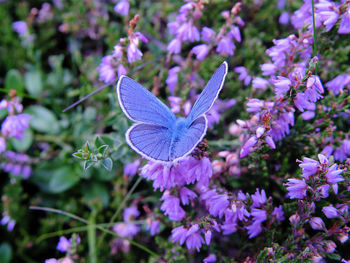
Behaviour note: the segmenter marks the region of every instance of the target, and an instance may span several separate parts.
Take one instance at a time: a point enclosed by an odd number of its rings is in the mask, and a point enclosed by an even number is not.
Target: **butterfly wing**
[[[133,121],[159,125],[165,127],[170,128],[176,120],[175,115],[171,112],[167,106],[158,99],[150,92],[138,83],[130,78],[126,76],[121,76],[118,81],[116,90],[118,95],[118,100],[121,107],[126,116]]]
[[[191,153],[200,141],[202,141],[207,129],[207,120],[205,116],[201,116],[190,123],[188,119],[187,120],[188,125],[183,132],[181,132],[180,136],[172,136],[175,137],[175,141],[174,138],[170,147],[170,159],[173,160],[180,159]]]
[[[223,62],[223,63],[216,71],[210,79],[204,89],[195,103],[190,113],[187,118],[192,122],[202,115],[209,111],[219,94],[223,86],[224,81],[228,70],[228,67],[227,62]]]
[[[158,162],[170,162],[171,160],[169,153],[170,146],[172,137],[172,132],[167,128],[163,126],[156,125],[143,123],[139,123],[132,125],[128,130],[126,134],[126,138],[127,142],[131,148],[146,159]]]

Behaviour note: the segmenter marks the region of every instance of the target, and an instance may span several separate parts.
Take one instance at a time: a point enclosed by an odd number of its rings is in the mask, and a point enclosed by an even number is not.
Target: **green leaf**
[[[33,133],[30,129],[26,129],[24,133],[24,138],[21,140],[19,140],[15,138],[11,138],[10,141],[12,145],[17,152],[23,152],[29,149],[33,142],[33,137],[34,139]]]
[[[109,146],[107,145],[104,145],[100,146],[97,150],[100,155],[101,153],[103,157],[104,157],[109,148]]]
[[[18,70],[13,69],[9,71],[8,71],[5,78],[5,89],[9,90],[12,89],[16,90],[17,92],[22,93],[24,89],[23,79],[21,75]]]
[[[103,160],[101,161],[103,162],[101,162],[103,166],[104,166],[106,170],[111,171],[113,166],[113,163],[111,158],[107,158]]]
[[[327,255],[326,253],[327,257],[333,260],[340,261],[341,260],[341,256],[339,254],[331,253],[327,253]]]
[[[43,84],[41,74],[38,70],[32,70],[34,71],[29,71],[25,73],[24,78],[25,82],[25,86],[30,95],[35,96],[40,96],[42,92],[43,88]]]
[[[102,140],[100,136],[96,136],[94,142],[95,147],[98,148],[104,145],[105,145],[104,141]]]
[[[55,193],[59,193],[63,192],[67,190],[76,184],[79,180],[79,176],[75,174],[73,170],[69,167],[65,166],[66,167],[62,167],[55,170],[53,170],[51,179],[49,183],[49,186],[50,192]]]
[[[44,107],[35,105],[36,106],[31,106],[26,109],[26,113],[27,113],[34,116],[33,117],[30,121],[30,123],[31,127],[37,131],[50,134],[56,134],[59,132],[60,128],[59,123],[55,115],[51,111]]]
[[[0,257],[1,263],[9,263],[11,261],[12,257],[12,249],[10,245],[6,242],[2,243],[1,242],[0,249]]]
[[[73,156],[74,157],[78,159],[83,159],[83,153],[81,152],[77,152],[72,154]]]
[[[86,170],[90,168],[94,163],[95,162],[89,161],[85,161],[84,164],[84,170]]]

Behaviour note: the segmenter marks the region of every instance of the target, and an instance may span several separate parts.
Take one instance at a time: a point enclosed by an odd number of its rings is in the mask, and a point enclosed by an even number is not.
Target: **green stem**
[[[87,232],[88,236],[89,258],[89,263],[97,263],[96,244],[96,233],[95,216],[95,212],[94,210],[91,214],[90,219],[90,223],[88,226]]]
[[[122,209],[125,207],[126,203],[131,195],[134,191],[140,182],[141,182],[142,178],[143,177],[139,177],[135,183],[124,198],[122,202],[116,211],[111,218],[109,223],[115,222],[114,221],[118,216]],[[100,247],[105,237],[105,233],[103,233],[100,238],[97,245],[98,249]]]
[[[317,56],[317,38],[316,34],[315,17],[315,13],[314,0],[312,0],[312,8],[313,24],[313,35],[314,39],[313,50],[313,57]],[[315,72],[317,76],[317,63],[316,65]]]

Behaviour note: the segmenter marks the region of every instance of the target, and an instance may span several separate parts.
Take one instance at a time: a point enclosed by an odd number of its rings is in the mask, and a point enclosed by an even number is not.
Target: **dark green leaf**
[[[2,243],[1,242],[0,249],[0,262],[3,263],[9,263],[11,261],[12,257],[12,249],[10,245],[6,242]]]
[[[102,162],[102,164],[105,168],[106,169],[109,171],[111,171],[113,166],[113,162],[112,162],[111,158],[107,158],[103,160],[102,160],[101,164]]]
[[[62,167],[52,171],[53,172],[52,177],[49,184],[49,188],[52,193],[59,193],[67,190],[76,184],[79,180],[79,176],[75,174],[73,170],[69,167]]]
[[[8,71],[5,78],[5,89],[9,90],[12,89],[16,90],[18,92],[23,92],[24,86],[22,77],[18,70],[13,69],[9,71]]]
[[[42,78],[40,72],[37,70],[33,70],[35,71],[30,71],[25,73],[24,77],[25,81],[25,85],[28,92],[33,96],[40,96],[42,92],[43,87]]]
[[[30,121],[30,124],[32,128],[40,132],[48,133],[49,134],[56,134],[59,132],[60,128],[58,121],[56,117],[51,111],[46,108],[42,106],[34,105],[36,106],[31,106],[26,109],[26,113],[27,113],[34,116],[33,117]]]
[[[33,133],[30,129],[26,129],[24,133],[24,138],[21,140],[19,140],[15,138],[11,138],[11,143],[15,150],[19,152],[23,152],[29,149],[31,146],[33,142]]]
[[[103,145],[99,147],[97,151],[98,151],[99,154],[102,154],[103,158],[104,157],[109,148],[109,146],[107,145]]]
[[[85,161],[84,164],[84,170],[86,170],[91,167],[94,163],[95,162],[89,161]]]

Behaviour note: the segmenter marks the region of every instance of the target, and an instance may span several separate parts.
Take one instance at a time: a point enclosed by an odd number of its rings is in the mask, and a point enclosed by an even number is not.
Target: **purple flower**
[[[327,218],[329,218],[329,219],[338,217],[338,212],[336,208],[334,207],[332,206],[334,205],[328,205],[330,206],[326,206],[322,208],[322,212],[324,213]]]
[[[262,90],[266,89],[269,83],[269,81],[263,78],[259,77],[254,77],[253,79],[252,86],[257,89],[262,89]]]
[[[212,234],[211,230],[206,230],[208,231],[205,231],[204,235],[205,239],[205,243],[209,246],[209,245],[211,241]]]
[[[195,54],[197,59],[197,60],[202,61],[207,55],[209,51],[209,46],[205,44],[200,44],[202,45],[198,45],[192,48],[191,52]]]
[[[255,136],[253,136],[247,140],[243,146],[240,152],[240,158],[244,158],[246,156],[252,151],[252,147],[254,147],[257,142],[257,137]]]
[[[114,232],[116,232],[120,237],[127,238],[131,238],[135,236],[140,230],[140,227],[134,224],[130,223],[119,223],[114,226],[113,227]]]
[[[119,64],[117,68],[117,72],[118,76],[119,77],[123,75],[126,75],[127,73],[127,71],[125,67],[121,64]]]
[[[7,231],[10,232],[14,229],[16,222],[7,215],[6,216],[6,212],[3,214],[5,214],[1,220],[1,222],[0,220],[1,225],[7,225]]]
[[[2,137],[0,137],[0,154],[6,151],[6,140]]]
[[[251,194],[251,198],[253,202],[252,207],[260,207],[260,206],[265,204],[267,199],[266,196],[266,194],[264,190],[262,189],[260,193],[258,188],[257,190],[256,188],[256,192],[252,195]]]
[[[216,52],[223,56],[230,55],[232,56],[234,53],[235,48],[236,48],[232,40],[232,37],[228,34],[222,38],[219,42],[216,49]]]
[[[214,40],[216,33],[213,29],[207,27],[203,27],[201,34],[202,36],[202,40],[208,43],[208,44],[212,42]]]
[[[274,84],[275,88],[274,91],[276,94],[277,95],[282,95],[288,91],[290,91],[289,90],[291,86],[291,82],[288,78],[280,76],[278,76],[277,79],[273,79],[270,81]]]
[[[260,66],[262,71],[263,71],[262,75],[265,76],[267,76],[275,74],[276,70],[276,66],[274,64],[270,63],[265,63]]]
[[[188,42],[186,41],[192,42],[201,40],[200,39],[200,34],[196,26],[193,25],[192,21],[188,22],[184,22],[178,29],[176,33],[177,37],[183,41],[184,42]]]
[[[308,109],[314,106],[314,103],[313,103],[309,101],[307,96],[303,92],[299,92],[295,97],[293,100],[295,106],[302,112],[305,110],[303,109]]]
[[[284,214],[283,209],[281,204],[279,207],[275,207],[272,213],[272,215],[276,217],[278,223],[279,222],[280,222],[284,220],[285,218],[284,219]]]
[[[163,197],[160,199],[163,200],[163,203],[160,208],[163,212],[164,210],[164,214],[169,216],[169,219],[173,221],[179,221],[183,219],[186,215],[185,211],[184,211],[180,205],[180,201],[177,197],[169,195],[170,194],[164,193]]]
[[[187,237],[186,244],[187,249],[191,250],[194,249],[196,249],[198,253],[199,252],[201,247],[204,242],[203,237],[199,234],[201,233],[196,232]]]
[[[337,184],[339,182],[344,181],[344,178],[340,175],[344,170],[337,169],[339,165],[335,164],[331,166],[325,176],[327,179],[327,183],[333,184]]]
[[[271,136],[266,136],[265,138],[265,142],[273,149],[276,149],[276,145],[275,145],[274,141]]]
[[[138,48],[136,44],[132,42],[128,45],[127,50],[127,54],[128,62],[131,63],[132,63],[138,60],[141,60],[143,54],[142,53]]]
[[[308,178],[309,176],[313,175],[317,172],[318,168],[318,161],[312,159],[307,157],[304,157],[302,162],[299,165],[300,168],[302,168],[302,175],[304,178]]]
[[[309,222],[311,227],[313,228],[311,229],[318,230],[323,230],[325,227],[323,220],[319,217],[312,217]]]
[[[293,199],[297,198],[298,199],[302,199],[305,197],[306,197],[307,184],[306,184],[304,179],[300,180],[301,179],[297,179],[291,178],[293,179],[288,179],[288,183],[284,184],[287,188],[288,194],[287,194],[289,198]]]
[[[210,254],[209,256],[203,259],[203,262],[206,263],[212,263],[216,262],[216,258],[215,254]]]
[[[199,160],[195,158],[190,156],[183,160],[179,165],[183,170],[183,174],[185,178],[187,184],[192,183],[196,181],[201,185],[203,186],[207,186],[209,182],[209,180],[212,176],[212,168],[211,163],[209,158],[205,157]]]
[[[4,121],[3,121],[1,129],[3,136],[10,137],[14,137],[18,139],[18,140],[22,140],[24,137],[24,131],[29,128],[29,121],[32,117],[33,116],[24,113],[16,115],[9,116],[8,115]]]
[[[288,12],[286,11],[282,13],[279,18],[279,23],[283,25],[288,25],[290,18],[290,16]]]
[[[229,205],[228,196],[224,194],[219,194],[214,190],[208,190],[201,195],[201,200],[204,200],[207,208],[212,216],[217,216],[220,218],[224,215],[225,211]]]
[[[17,21],[12,24],[13,30],[21,36],[25,36],[26,35],[28,30],[26,22],[22,21]]]
[[[241,66],[234,68],[234,72],[238,73],[239,74],[239,78],[237,78],[241,81],[244,81],[244,85],[247,86],[250,84],[251,80],[251,75],[250,77],[245,67]]]
[[[121,0],[115,5],[114,10],[115,12],[121,14],[123,16],[127,16],[129,12],[130,5],[128,1],[126,0]]]
[[[132,176],[136,175],[136,174],[141,162],[139,161],[141,160],[137,159],[134,162],[127,164],[124,166],[124,174],[128,176]]]
[[[331,30],[338,20],[339,16],[339,14],[337,12],[333,11],[323,11],[319,13],[321,19],[325,27],[327,32]]]
[[[338,76],[332,80],[326,83],[325,86],[336,95],[339,94],[340,90],[344,90],[343,89],[345,85],[345,82],[347,75],[340,75]]]
[[[181,226],[172,230],[171,239],[172,237],[172,242],[179,242],[181,246],[186,241],[187,235],[187,229],[186,229],[182,226]]]
[[[62,236],[61,236],[57,245],[56,249],[61,252],[67,252],[70,248],[72,244],[71,241],[69,241],[66,237]]]
[[[316,76],[312,75],[307,81],[307,87],[305,93],[305,94],[311,102],[315,102],[319,99],[323,97],[323,96],[318,93],[324,93],[324,89],[322,84],[318,76]]]
[[[251,212],[252,217],[253,215],[253,220],[256,222],[262,223],[263,222],[267,219],[267,215],[265,210],[261,209],[253,208]]]
[[[317,187],[317,189],[316,189],[319,193],[321,198],[327,198],[329,195],[328,191],[329,191],[330,186],[327,184]]]
[[[158,220],[147,220],[147,224],[146,229],[150,231],[151,236],[153,236],[159,233],[160,231],[160,221]]]
[[[130,221],[134,218],[137,218],[140,214],[140,213],[137,208],[136,206],[132,206],[130,207],[125,209],[123,213],[123,218],[124,222],[126,222]]]
[[[167,49],[170,55],[171,54],[176,54],[180,53],[181,49],[181,41],[177,38],[174,39],[168,44]]]
[[[197,197],[197,195],[192,191],[185,187],[182,187],[180,190],[180,196],[181,202],[184,206],[185,205],[189,204],[190,200],[191,200]]]
[[[258,221],[253,222],[251,225],[250,225],[245,228],[248,230],[249,238],[252,238],[256,236],[261,233],[262,229],[261,223]]]
[[[350,10],[348,7],[348,10],[344,13],[341,22],[340,20],[340,25],[338,31],[339,34],[349,34],[350,32]]]
[[[168,70],[168,76],[166,80],[166,83],[168,87],[171,94],[174,94],[177,84],[178,80],[178,72],[180,71],[180,67],[177,66],[172,68]]]
[[[113,57],[112,55],[108,55],[104,57],[103,57],[100,64],[97,68],[99,72],[99,79],[103,81],[108,84],[113,82],[116,81],[116,76],[115,71],[113,67]]]

